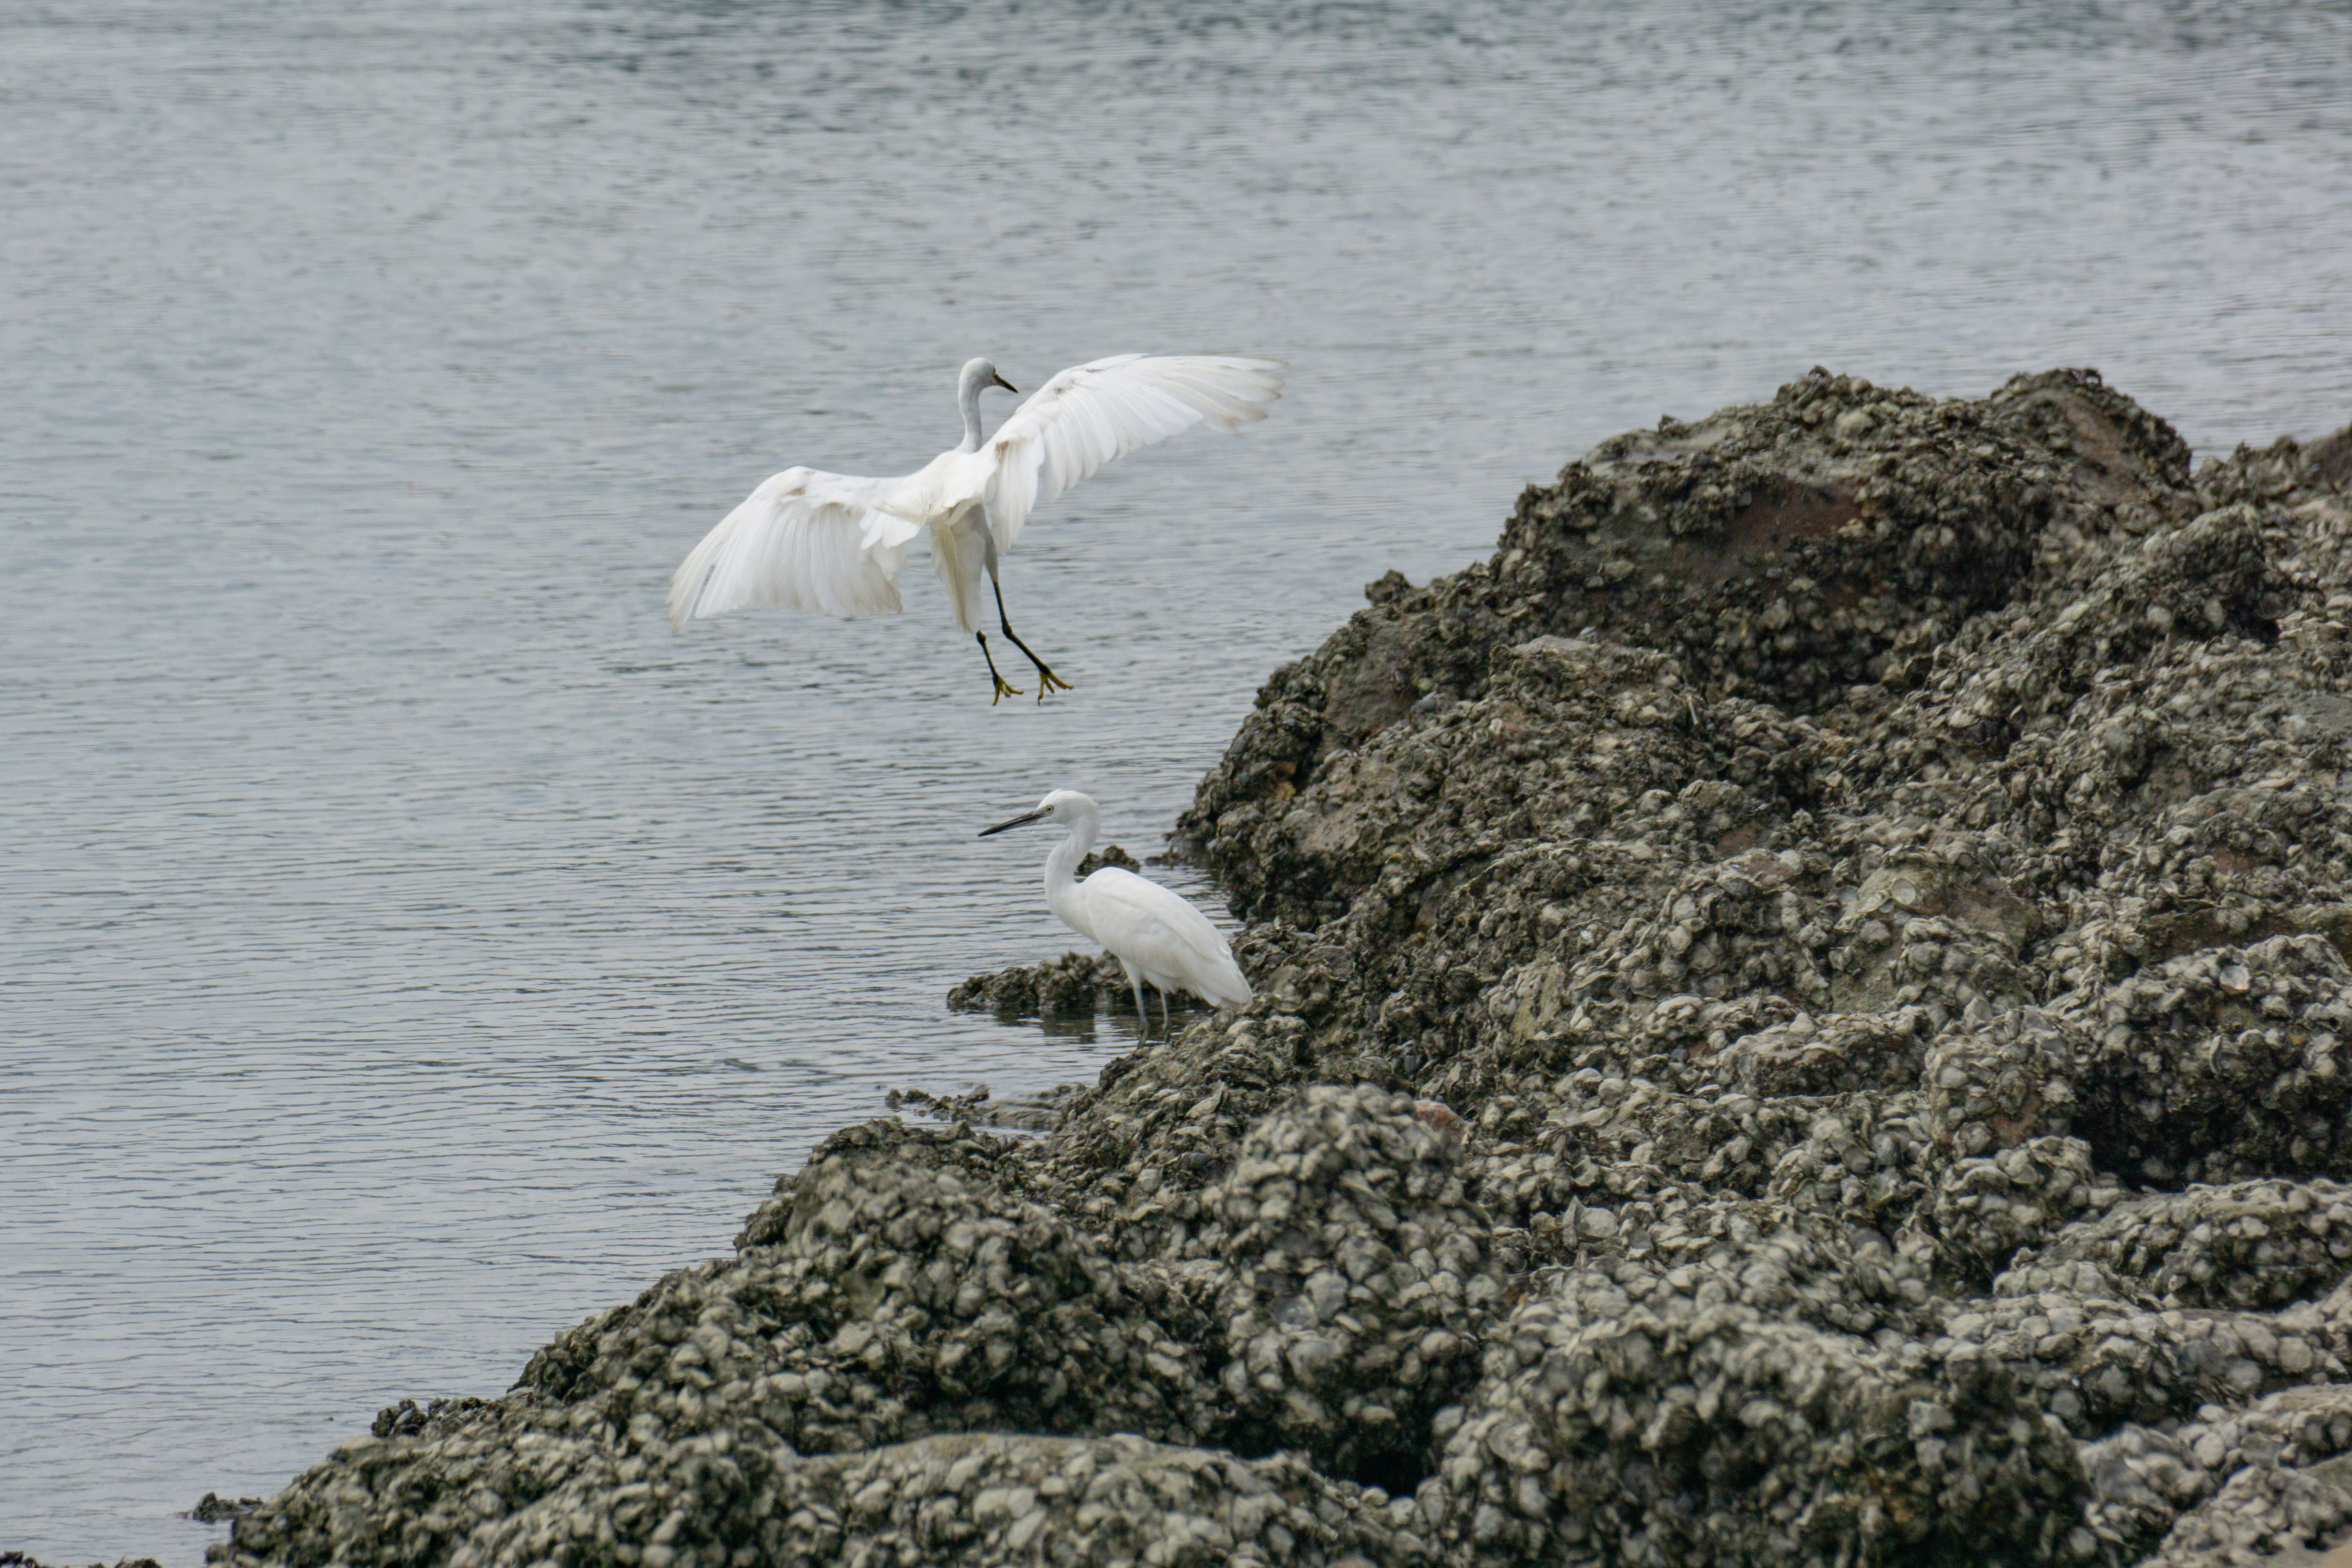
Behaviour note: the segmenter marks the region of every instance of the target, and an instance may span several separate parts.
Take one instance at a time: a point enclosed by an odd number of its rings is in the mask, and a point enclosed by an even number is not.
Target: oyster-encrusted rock
[[[2094,1217],[2103,1198],[2112,1204],[2117,1194],[2094,1169],[2088,1146],[2074,1137],[2042,1137],[2013,1145],[1991,1155],[1961,1158],[1942,1169],[1926,1220],[1944,1247],[1946,1258],[1972,1282],[1987,1280],[2005,1268],[2020,1250],[2058,1235],[2068,1224]]]
[[[990,1011],[1013,1017],[1092,1016],[1098,1010],[1134,1012],[1132,991],[1118,961],[1106,953],[1091,955],[1072,952],[1056,960],[971,976],[948,992],[947,1005],[959,1011]]]
[[[2066,1134],[2078,1104],[2074,1083],[2077,1061],[2090,1043],[2064,1021],[2034,1007],[2020,1007],[1979,1024],[1956,1026],[1936,1038],[1925,1051],[1923,1083],[1928,1128],[1937,1143],[1959,1157],[1984,1156],[2043,1136]]]
[[[1257,998],[1125,1057],[1030,1120],[1034,1140],[874,1122],[837,1133],[751,1216],[732,1258],[695,1265],[554,1341],[505,1398],[406,1406],[233,1527],[239,1563],[711,1567],[775,1562],[1759,1564],[2213,1563],[2315,1553],[2351,1528],[2352,1170],[2352,433],[2239,452],[2191,472],[2179,437],[2088,373],[2062,372],[1946,401],[1816,373],[1759,405],[1613,439],[1522,498],[1493,560],[1417,588],[1391,573],[1321,650],[1276,674],[1181,826],[1251,923],[1234,942]],[[976,981],[961,999],[1021,1016],[1129,1005],[1116,968],[1076,956]],[[908,1099],[952,1119],[979,1099]]]
[[[782,1446],[715,1434],[625,1456],[521,1398],[431,1421],[415,1434],[354,1439],[287,1494],[319,1493],[332,1505],[300,1521],[310,1532],[289,1532],[285,1512],[238,1521],[227,1562],[449,1563],[453,1568],[523,1568],[548,1562],[677,1568],[753,1562],[798,1568],[834,1563],[1039,1564],[1351,1564],[1402,1568],[1432,1561],[1414,1502],[1325,1477],[1288,1454],[1245,1461],[1218,1450],[1159,1445],[1128,1434],[1097,1438],[961,1432],[838,1455],[797,1459]]]
[[[1792,1237],[1740,1240],[1736,1230],[1719,1247],[1682,1262],[1671,1257],[1566,1271],[1517,1310],[1497,1334],[1487,1374],[1451,1433],[1439,1472],[1419,1496],[1459,1562],[1538,1563],[1585,1553],[1598,1560],[1798,1564],[2044,1555],[2064,1529],[2082,1483],[2073,1444],[1997,1363],[1958,1356],[1941,1361],[1917,1341],[1920,1281],[1884,1246],[1856,1253]]]
[[[1218,1308],[1225,1319],[1223,1383],[1236,1413],[1230,1438],[1247,1452],[1281,1447],[1311,1455],[1339,1474],[1380,1479],[1408,1487],[1427,1472],[1432,1417],[1465,1393],[1475,1371],[1477,1350],[1504,1292],[1484,1217],[1465,1199],[1451,1140],[1416,1112],[1412,1098],[1372,1089],[1316,1088],[1259,1123],[1244,1141],[1233,1168],[1204,1195],[1205,1223],[1189,1241],[1187,1256],[1216,1266]]]
[[[2095,1492],[2084,1523],[2101,1542],[2134,1557],[2156,1544],[2149,1568],[2222,1568],[2226,1565],[2269,1563],[2277,1568],[2317,1562],[2317,1549],[2352,1535],[2352,1385],[2339,1384],[2273,1394],[2237,1412],[2212,1405],[2168,1432],[2126,1425],[2110,1437],[2083,1446],[2083,1458]]]
[[[2352,1174],[2352,1060],[2343,1042],[2352,1028],[2352,967],[2323,936],[2276,936],[2248,947],[2204,949],[2167,960],[2108,988],[2084,1019],[2100,1032],[2083,1061],[2078,1130],[2102,1160],[2161,1186],[2183,1180],[2218,1182],[2267,1174]]]
[[[1339,801],[1361,792],[1330,766],[1331,754],[1382,732],[1432,697],[1467,700],[1487,693],[1493,651],[1546,633],[1570,637],[1590,626],[1604,643],[1659,648],[1678,679],[1702,696],[1753,695],[1801,713],[1832,702],[1845,687],[1924,665],[1969,615],[1999,606],[2041,563],[2194,511],[2187,448],[2175,433],[2089,375],[2065,372],[2016,379],[1990,400],[1939,401],[1817,371],[1764,405],[1726,409],[1696,424],[1621,436],[1522,497],[1494,558],[1444,582],[1385,596],[1308,659],[1277,671],[1225,758],[1205,781],[1183,826],[1249,911],[1316,908],[1347,887],[1306,844]],[[1752,772],[1769,776],[1770,758],[1759,748]]]
[[[2352,1273],[2352,1189],[2330,1181],[2261,1180],[2218,1187],[2201,1186],[2122,1201],[2092,1223],[2069,1229],[2049,1247],[2018,1262],[2021,1268],[2049,1268],[2077,1260],[2089,1261],[2176,1306],[2271,1310],[2322,1296]]]

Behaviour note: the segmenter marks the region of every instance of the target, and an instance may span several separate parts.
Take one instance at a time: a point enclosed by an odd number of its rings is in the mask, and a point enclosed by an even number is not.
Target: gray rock
[[[1181,826],[1252,922],[1234,942],[1258,998],[1112,1062],[1097,1083],[1037,1109],[1033,1140],[874,1122],[835,1134],[749,1219],[732,1258],[696,1265],[556,1339],[504,1398],[404,1405],[232,1528],[236,1563],[448,1564],[1222,1561],[1482,1563],[2215,1563],[2313,1556],[2352,1525],[2352,1065],[2341,1058],[2352,975],[2352,431],[2189,468],[2178,437],[2085,372],[2020,377],[1986,400],[1936,400],[1817,373],[1759,405],[1613,439],[1521,500],[1492,561],[1417,587],[1392,573],[1319,651],[1275,676]],[[1024,1015],[1128,1005],[1123,976],[1076,955],[961,987],[962,1002]],[[975,1095],[905,1100],[945,1118],[995,1114]]]
[[[2045,1268],[2087,1260],[2178,1307],[2224,1307],[2262,1311],[2323,1296],[2352,1272],[2352,1189],[2329,1181],[2263,1180],[2122,1200],[2093,1223],[2075,1226],[2019,1266]]]
[[[1313,1089],[1251,1131],[1231,1169],[1205,1195],[1203,1221],[1186,1247],[1188,1257],[1213,1268],[1224,1327],[1222,1383],[1235,1413],[1227,1438],[1245,1451],[1296,1448],[1338,1473],[1409,1489],[1429,1468],[1432,1417],[1467,1391],[1506,1285],[1490,1244],[1486,1219],[1465,1198],[1451,1141],[1417,1114],[1411,1098],[1371,1089]]]
[[[1916,1340],[1925,1284],[1883,1245],[1858,1248],[1792,1236],[1759,1237],[1735,1215],[1711,1242],[1555,1275],[1501,1329],[1483,1381],[1450,1434],[1440,1470],[1419,1495],[1457,1562],[1542,1563],[1588,1552],[1599,1559],[1774,1563],[1996,1559],[2048,1552],[2083,1486],[2074,1445],[1996,1363],[1964,1356],[1938,1357]]]
[[[2352,968],[2325,937],[2273,937],[2247,948],[2200,949],[2146,969],[2078,1005],[2084,1028],[2098,1032],[2082,1064],[2077,1129],[2102,1163],[2159,1186],[2188,1181],[2225,1182],[2268,1174],[2352,1174],[2352,1076],[2337,1059],[2352,1021]]]
[[[2084,1447],[2084,1468],[2093,1476],[2095,1500],[2085,1511],[2085,1526],[2103,1545],[2136,1553],[2155,1541],[2157,1550],[2144,1560],[2154,1568],[2210,1568],[2259,1562],[2278,1568],[2316,1564],[2320,1548],[2341,1542],[2352,1527],[2352,1385],[2338,1384],[2272,1394],[2238,1412],[2211,1407],[2168,1433],[2127,1426],[2113,1436]]]

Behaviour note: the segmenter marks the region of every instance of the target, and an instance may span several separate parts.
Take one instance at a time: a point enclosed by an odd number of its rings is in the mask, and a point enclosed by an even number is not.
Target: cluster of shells
[[[875,1122],[836,1134],[750,1219],[733,1257],[683,1270],[551,1342],[503,1398],[400,1409],[236,1524],[217,1555],[238,1564],[1292,1563],[2219,1564],[2319,1552],[2352,1526],[2352,432],[2192,466],[2174,432],[2086,372],[2021,377],[1984,400],[1937,400],[1816,372],[1762,404],[1615,438],[1521,499],[1491,560],[1418,588],[1392,573],[1320,650],[1276,673],[1181,824],[1180,843],[1230,889],[1258,1000],[1116,1061],[1029,1141]],[[968,984],[970,1002],[1021,1013],[1125,1001],[1100,965],[1076,959]]]

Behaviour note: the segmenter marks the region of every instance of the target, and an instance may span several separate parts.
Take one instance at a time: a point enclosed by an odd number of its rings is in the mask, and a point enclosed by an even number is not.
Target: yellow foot
[[[1040,663],[1036,668],[1040,684],[1037,695],[1041,704],[1050,690],[1067,690],[1075,689],[1069,683],[1060,679],[1047,667]]]
[[[1012,686],[992,671],[992,676],[994,685],[994,693],[992,698],[992,706],[995,705],[1003,696],[1010,695],[1017,696],[1024,693],[1024,689],[1016,688]]]

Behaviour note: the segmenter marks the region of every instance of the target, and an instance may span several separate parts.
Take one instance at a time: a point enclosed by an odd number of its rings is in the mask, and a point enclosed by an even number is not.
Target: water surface
[[[499,1392],[546,1336],[726,1241],[775,1173],[897,1086],[1016,1093],[1090,1077],[1122,1044],[948,1014],[942,994],[966,973],[1066,950],[1035,885],[1044,842],[972,835],[1059,784],[1097,792],[1115,838],[1150,851],[1275,664],[1313,646],[1391,565],[1419,580],[1482,553],[1519,488],[1614,430],[1761,396],[1813,364],[1976,395],[2018,370],[2094,363],[2210,450],[2352,418],[2342,300],[2352,294],[2352,8],[2336,5],[1353,5],[512,4],[350,7],[97,3],[0,6],[0,1542],[64,1562],[147,1552],[185,1568],[216,1532],[176,1518],[205,1491],[267,1493],[398,1397]],[[955,439],[954,367],[986,353],[1024,387],[1077,360],[1129,349],[1264,352],[1295,362],[1292,395],[1239,441],[1202,436],[1129,459],[1038,517],[1008,573],[1015,624],[1078,688],[1052,705],[989,705],[979,660],[919,564],[903,619],[852,624],[756,615],[671,636],[659,609],[667,569],[757,479],[787,463],[898,473]]]

